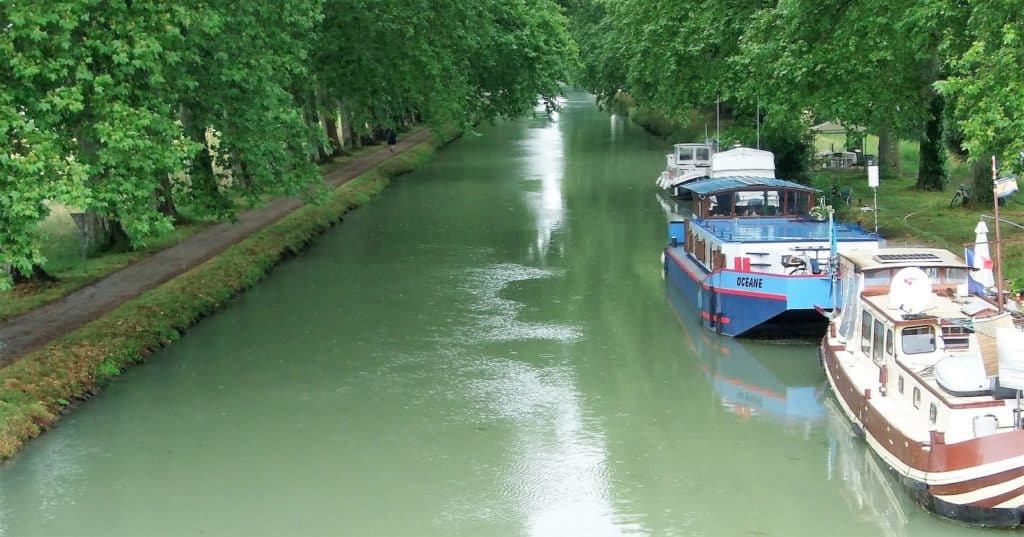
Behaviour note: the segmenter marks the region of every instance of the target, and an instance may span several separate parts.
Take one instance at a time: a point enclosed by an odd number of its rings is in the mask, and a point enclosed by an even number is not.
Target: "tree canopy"
[[[1024,148],[1024,60],[1022,0],[983,2],[958,0],[892,1],[784,0],[697,0],[681,3],[658,0],[565,0],[574,23],[573,34],[581,50],[580,82],[606,100],[624,91],[636,102],[672,118],[684,118],[690,110],[722,99],[735,111],[748,116],[758,100],[769,132],[778,131],[779,141],[792,139],[799,131],[797,122],[835,120],[864,127],[886,139],[919,139],[923,148],[918,185],[925,188],[943,187],[942,140],[958,140],[956,150],[974,161],[995,153],[1008,160]],[[956,136],[942,136],[942,127],[952,129]],[[948,102],[952,113],[942,111]]]
[[[13,0],[0,6],[0,291],[9,287],[15,274],[28,275],[42,262],[38,224],[48,213],[49,202],[63,203],[98,215],[134,245],[170,230],[179,220],[178,208],[184,205],[192,216],[230,218],[239,199],[255,204],[273,195],[303,196],[314,201],[324,186],[316,164],[353,141],[419,120],[428,124],[466,123],[527,112],[539,98],[554,97],[567,77],[576,53],[562,8],[552,0],[448,0],[426,3],[414,0],[161,1],[157,0]]]

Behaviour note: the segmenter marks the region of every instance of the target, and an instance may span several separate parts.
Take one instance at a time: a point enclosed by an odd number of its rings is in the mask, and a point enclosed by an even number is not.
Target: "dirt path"
[[[218,224],[195,234],[179,243],[131,265],[73,293],[21,315],[0,323],[0,367],[10,364],[23,355],[54,339],[70,332],[150,289],[210,259],[234,244],[276,221],[304,204],[300,199],[280,198],[264,207],[239,213],[237,222]],[[364,173],[394,155],[383,147],[373,152],[362,155],[328,173],[324,178],[327,183],[336,187]],[[431,131],[421,130],[400,141],[395,148],[396,154],[428,139]]]

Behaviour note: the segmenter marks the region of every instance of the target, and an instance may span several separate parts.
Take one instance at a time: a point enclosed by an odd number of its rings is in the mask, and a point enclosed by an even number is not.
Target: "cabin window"
[[[881,365],[883,361],[882,355],[884,336],[884,326],[882,322],[876,319],[874,322],[873,338],[872,353],[872,359],[877,365]]]
[[[732,216],[733,202],[734,192],[725,192],[713,195],[709,198],[708,213],[709,216]]]
[[[929,420],[931,424],[935,424],[937,419],[937,406],[935,402],[930,403],[929,410]]]
[[[969,347],[969,331],[966,327],[958,325],[942,326],[942,337],[944,345],[947,349],[965,349]]]
[[[898,379],[898,390],[899,394],[903,394],[904,392],[904,378],[901,374]]]
[[[918,327],[910,327],[902,329],[902,352],[905,354],[917,354],[934,352],[936,347],[934,326],[920,326]]]
[[[709,153],[709,149],[705,148],[699,148],[695,150],[695,160],[699,160],[706,161],[710,159]]]
[[[872,317],[870,313],[866,311],[862,312],[861,332],[861,351],[866,355],[870,353],[871,345],[871,339]]]
[[[890,328],[886,330],[885,339],[885,352],[888,356],[892,356],[893,352],[893,330]]]
[[[892,276],[891,271],[887,269],[877,270],[864,273],[864,286],[867,287],[889,285]]]
[[[813,197],[811,193],[788,190],[785,196],[785,214],[790,215],[803,215],[808,213],[813,204]]]
[[[913,392],[912,400],[915,408],[920,408],[921,395],[919,387],[914,387]]]
[[[953,284],[966,282],[967,274],[966,269],[959,268],[937,267],[924,267],[923,269],[928,276],[930,281],[934,284],[944,284],[948,283]]]

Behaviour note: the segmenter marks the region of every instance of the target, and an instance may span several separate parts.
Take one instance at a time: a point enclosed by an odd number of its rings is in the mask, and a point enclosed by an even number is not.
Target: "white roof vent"
[[[931,307],[933,294],[931,282],[924,271],[916,267],[908,267],[898,270],[893,277],[890,287],[887,307],[891,309],[895,309],[908,314],[917,314],[923,312]]]

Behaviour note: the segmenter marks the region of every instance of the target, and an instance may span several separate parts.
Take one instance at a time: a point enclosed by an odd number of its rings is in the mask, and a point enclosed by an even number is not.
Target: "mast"
[[[720,97],[716,95],[716,142],[720,143],[720,122],[719,113]]]
[[[756,148],[760,150],[760,105],[759,94],[757,97],[756,115],[756,119],[757,139]]]
[[[1000,220],[999,213],[999,201],[996,182],[997,177],[996,158],[993,154],[991,158],[992,166],[992,181],[995,227],[995,249],[996,261],[995,265],[996,271],[996,279],[997,303],[1001,312],[1004,304],[1001,250]]]

